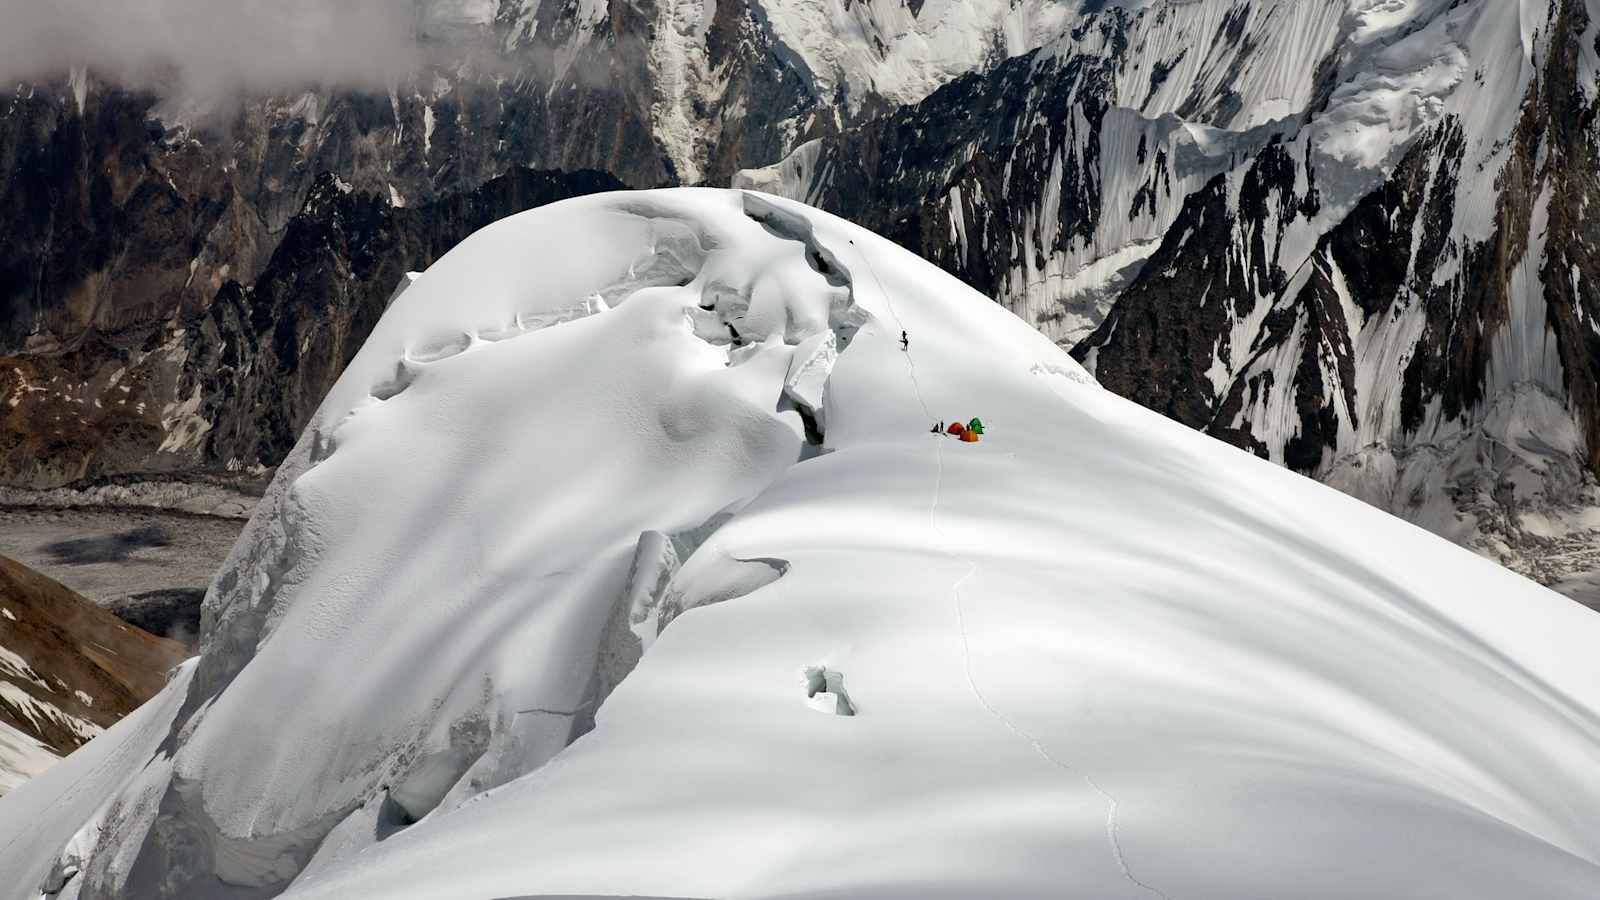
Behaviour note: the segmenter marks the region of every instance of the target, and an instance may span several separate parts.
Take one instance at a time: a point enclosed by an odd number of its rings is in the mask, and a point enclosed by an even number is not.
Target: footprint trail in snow
[[[968,570],[950,586],[950,593],[962,646],[963,671],[970,691],[987,713],[1011,733],[1027,742],[1035,754],[1050,764],[1079,778],[1107,804],[1106,834],[1115,862],[1122,875],[1138,889],[1168,900],[1172,900],[1166,893],[1140,879],[1132,872],[1121,844],[1118,820],[1119,802],[1088,774],[1051,753],[1039,739],[1018,725],[994,705],[979,688],[973,672],[970,641],[962,606],[961,587],[975,576],[981,568],[978,562],[960,555],[953,549],[954,543],[939,523],[939,509],[943,491],[944,468],[943,453],[946,439],[940,434],[935,442],[936,478],[929,514],[930,528],[937,538],[939,547],[950,558],[967,564]],[[908,346],[904,353],[913,390],[926,418],[933,418],[917,376],[915,361]],[[857,248],[857,254],[873,278],[898,326],[905,333],[904,323],[895,309],[892,297],[884,288],[870,262]]]

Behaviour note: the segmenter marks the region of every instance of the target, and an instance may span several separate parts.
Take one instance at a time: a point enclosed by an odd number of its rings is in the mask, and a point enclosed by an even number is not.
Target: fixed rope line
[[[970,691],[986,712],[1012,734],[1028,743],[1034,753],[1050,764],[1079,778],[1104,801],[1107,807],[1106,833],[1116,865],[1124,878],[1136,887],[1163,900],[1173,900],[1165,892],[1139,879],[1131,870],[1121,845],[1118,817],[1120,803],[1084,771],[1053,755],[1037,737],[1021,727],[991,703],[978,686],[973,672],[971,648],[962,605],[961,586],[978,573],[980,566],[976,561],[961,556],[951,549],[954,545],[939,523],[938,514],[941,501],[944,469],[943,449],[946,442],[942,438],[936,442],[936,480],[929,511],[929,526],[939,540],[939,546],[947,557],[967,564],[968,570],[950,586],[950,593],[962,646],[963,672]],[[891,315],[905,334],[904,323],[895,309],[892,298],[885,289],[875,270],[852,239],[850,244],[873,279]],[[908,345],[905,352],[911,382],[918,401],[926,416],[933,418],[922,392]]]

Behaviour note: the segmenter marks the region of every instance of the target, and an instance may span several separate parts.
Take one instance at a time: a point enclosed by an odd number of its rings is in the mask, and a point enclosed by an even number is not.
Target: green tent
[[[981,435],[985,433],[983,424],[979,418],[974,417],[968,425],[968,429],[977,434]]]

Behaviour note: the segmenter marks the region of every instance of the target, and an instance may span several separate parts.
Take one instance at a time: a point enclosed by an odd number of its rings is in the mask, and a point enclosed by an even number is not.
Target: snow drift
[[[864,230],[791,202],[743,191],[679,190],[582,198],[511,218],[484,230],[437,263],[395,300],[294,451],[207,598],[203,655],[141,711],[0,804],[0,897],[497,897],[564,894],[723,897],[1592,897],[1600,893],[1600,620],[1567,600],[1409,525],[1108,394],[1051,342],[936,269]],[[931,424],[978,416],[988,429],[978,445],[930,433]]]

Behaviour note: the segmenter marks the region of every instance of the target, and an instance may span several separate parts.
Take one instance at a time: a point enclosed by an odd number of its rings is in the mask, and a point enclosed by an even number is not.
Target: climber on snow
[[[907,333],[903,330],[900,342],[901,342],[903,351],[908,352],[909,348],[909,339]]]

